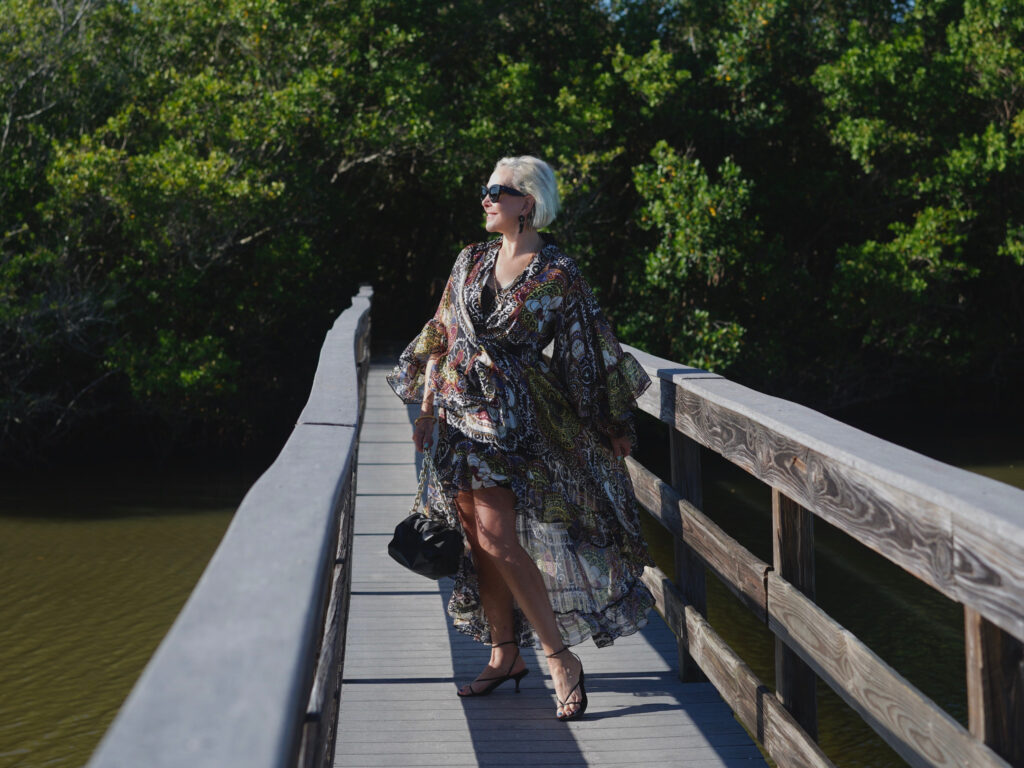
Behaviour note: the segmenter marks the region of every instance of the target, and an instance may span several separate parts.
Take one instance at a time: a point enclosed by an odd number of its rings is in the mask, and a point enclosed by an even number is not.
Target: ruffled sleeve
[[[456,332],[456,325],[454,321],[453,282],[461,257],[447,283],[434,316],[426,323],[422,330],[409,344],[400,356],[398,362],[387,377],[388,383],[399,397],[406,403],[422,402],[425,381],[427,362],[433,356],[444,356],[448,350],[451,336]],[[434,377],[437,378],[438,366],[434,367]],[[435,382],[432,387],[436,393],[438,388]]]
[[[628,435],[636,442],[632,411],[636,400],[651,384],[650,378],[636,359],[623,351],[589,287],[581,276],[577,276],[564,296],[562,318],[555,336],[552,362],[580,418],[608,437]]]

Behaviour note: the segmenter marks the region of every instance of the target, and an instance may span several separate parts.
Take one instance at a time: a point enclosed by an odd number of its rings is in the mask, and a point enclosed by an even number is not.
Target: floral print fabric
[[[639,577],[650,560],[640,530],[633,488],[624,465],[612,456],[607,437],[633,434],[632,407],[651,381],[637,361],[621,349],[575,262],[549,241],[509,287],[497,291],[485,312],[480,296],[493,271],[501,239],[465,248],[458,257],[435,315],[403,352],[387,381],[406,403],[422,401],[428,358],[437,356],[430,383],[440,418],[435,457],[442,488],[431,488],[431,506],[439,515],[445,513],[435,494],[444,493],[450,501],[460,491],[499,485],[514,492],[518,537],[542,573],[564,641],[571,646],[591,637],[599,647],[642,627],[654,600]],[[457,576],[448,609],[458,629],[483,642],[490,642],[490,630],[480,604],[475,568],[467,555]],[[524,646],[533,645],[532,630],[517,609],[517,641]],[[550,363],[541,353],[551,344]]]

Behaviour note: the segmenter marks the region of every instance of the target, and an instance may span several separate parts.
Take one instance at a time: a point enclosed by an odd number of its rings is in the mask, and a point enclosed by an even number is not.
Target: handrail
[[[773,489],[774,563],[759,561],[700,512],[699,473],[665,483],[631,458],[628,464],[640,502],[682,543],[682,556],[695,556],[775,632],[778,696],[764,696],[765,687],[717,636],[701,612],[703,598],[685,578],[677,584],[655,568],[645,576],[682,645],[779,765],[830,765],[815,745],[814,673],[822,678],[913,766],[1024,766],[1018,725],[1024,718],[1018,690],[1024,634],[1024,491],[923,457],[794,403],[768,396],[723,378],[627,347],[652,377],[654,384],[639,400],[639,407],[672,427],[674,443],[689,439],[727,458]],[[965,607],[968,656],[969,732],[813,603],[813,515],[822,518]]]
[[[232,768],[276,768],[330,765],[347,616],[356,462],[369,356],[369,310],[373,291],[364,286],[326,336],[309,401],[279,456],[247,493],[202,577],[90,760],[88,768]]]

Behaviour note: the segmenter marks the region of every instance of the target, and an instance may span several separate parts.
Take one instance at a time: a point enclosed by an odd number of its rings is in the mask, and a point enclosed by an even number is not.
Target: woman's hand
[[[431,414],[425,413],[420,415],[414,424],[414,429],[412,437],[417,452],[421,453],[432,446],[433,432],[436,420]]]
[[[421,453],[432,446],[433,431],[436,421],[433,404],[434,395],[429,385],[433,378],[433,372],[438,362],[439,354],[434,354],[429,357],[426,365],[423,398],[421,408],[421,412],[414,422],[414,428],[412,438],[417,452]]]
[[[611,447],[613,456],[620,459],[631,454],[631,442],[628,435],[624,435],[619,437],[610,437]]]

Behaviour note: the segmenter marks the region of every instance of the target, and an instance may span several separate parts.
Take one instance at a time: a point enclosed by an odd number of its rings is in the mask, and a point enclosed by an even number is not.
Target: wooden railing
[[[279,456],[245,496],[215,554],[176,621],[151,660],[88,764],[90,768],[276,768],[332,765],[350,588],[352,533],[358,445],[369,356],[369,310],[372,292],[364,287],[326,335],[308,404]]]
[[[644,577],[657,598],[659,609],[680,639],[680,671],[684,680],[706,675],[779,766],[832,766],[816,742],[815,676],[819,676],[912,766],[1024,767],[1024,491],[943,464],[874,437],[804,407],[750,390],[726,379],[629,348],[655,381],[639,402],[641,408],[670,426],[671,476],[667,484],[633,459],[627,460],[639,500],[677,540],[674,579],[651,567]],[[813,517],[822,518],[964,607],[969,730],[962,726],[814,603]],[[773,563],[760,561],[701,512],[700,445],[721,455],[771,487],[773,514]],[[776,635],[776,691],[770,691],[707,622],[704,589],[705,566]]]

